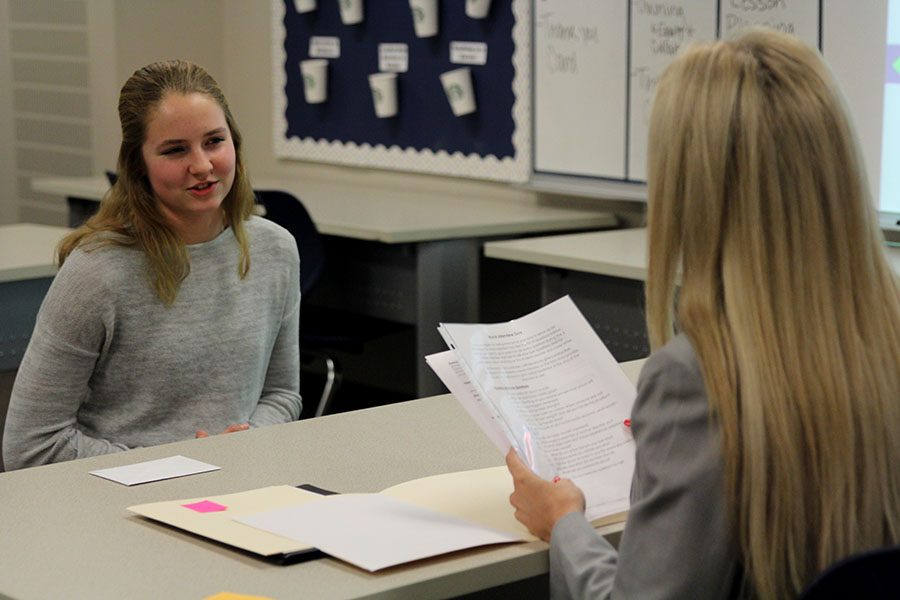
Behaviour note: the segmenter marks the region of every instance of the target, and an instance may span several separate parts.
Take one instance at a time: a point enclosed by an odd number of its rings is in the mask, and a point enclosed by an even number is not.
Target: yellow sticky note
[[[274,600],[271,598],[253,595],[240,594],[231,592],[221,592],[207,597],[203,600]]]

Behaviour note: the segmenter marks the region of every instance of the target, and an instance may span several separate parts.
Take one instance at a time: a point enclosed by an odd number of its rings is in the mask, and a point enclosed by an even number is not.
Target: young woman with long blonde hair
[[[517,487],[511,499],[521,521],[551,544],[551,586],[558,596],[660,598],[794,597],[827,566],[852,553],[900,543],[900,283],[888,264],[852,129],[833,78],[817,52],[792,37],[766,30],[753,30],[734,40],[693,46],[673,62],[659,82],[651,119],[649,167],[647,320],[653,351],[641,374],[632,422],[637,455],[630,514],[617,552],[590,528],[583,516],[583,494],[570,482],[548,483],[534,476],[511,451],[507,459]]]

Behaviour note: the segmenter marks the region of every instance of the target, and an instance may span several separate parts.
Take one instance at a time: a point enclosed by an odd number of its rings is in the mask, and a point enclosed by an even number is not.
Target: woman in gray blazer
[[[693,46],[670,65],[658,84],[651,121],[649,166],[647,322],[654,351],[641,373],[632,421],[636,450],[631,509],[618,552],[592,529],[583,515],[584,499],[580,490],[565,478],[553,484],[536,477],[511,450],[506,459],[516,486],[510,500],[518,517],[532,532],[550,542],[551,590],[558,597],[704,598],[796,596],[823,568],[851,553],[900,542],[900,439],[894,433],[900,414],[900,283],[888,264],[854,136],[834,80],[817,52],[791,36],[753,29],[738,39]],[[682,272],[676,303],[676,271]]]

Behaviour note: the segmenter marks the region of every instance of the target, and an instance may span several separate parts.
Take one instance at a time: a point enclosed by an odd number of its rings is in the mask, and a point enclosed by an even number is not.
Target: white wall
[[[0,58],[0,115],[0,224],[4,224],[17,222],[18,216],[18,205],[15,178],[13,143],[13,128],[10,62],[7,58],[9,56],[8,5],[7,0],[0,0]]]
[[[95,31],[93,38],[99,45],[109,44],[109,53],[113,56],[112,71],[106,76],[107,94],[96,100],[101,109],[96,112],[94,127],[97,132],[96,165],[99,170],[114,168],[121,136],[116,107],[119,89],[134,71],[145,65],[159,60],[184,59],[200,64],[215,78],[221,82],[225,72],[224,51],[223,3],[219,0],[114,0],[113,21],[114,35],[108,38],[103,31]]]
[[[88,5],[90,26],[88,42],[90,60],[91,98],[91,126],[94,169],[97,173],[107,169],[114,169],[119,143],[119,128],[116,116],[117,96],[120,83],[116,73],[117,58],[116,47],[115,0],[91,0]]]
[[[26,0],[3,1],[4,52],[0,58],[5,63],[0,74],[0,83],[7,91],[2,100],[6,132],[3,138],[5,154],[3,212],[20,220],[40,223],[61,224],[68,220],[65,206],[59,198],[34,192],[31,187],[32,177],[51,175],[87,176],[93,171],[92,123],[90,106],[91,88],[88,42],[91,25],[88,0],[30,2]]]
[[[172,59],[186,59],[201,65],[216,79],[223,78],[225,70],[224,43],[224,3],[220,0],[116,0],[115,20],[117,35],[116,41],[117,77],[120,85],[137,69],[151,62]],[[251,1],[246,4],[262,7],[264,2]]]

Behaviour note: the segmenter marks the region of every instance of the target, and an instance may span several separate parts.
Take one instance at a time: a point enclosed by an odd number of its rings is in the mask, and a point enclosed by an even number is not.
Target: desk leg
[[[416,331],[417,393],[421,397],[446,393],[446,389],[423,360],[425,355],[446,350],[447,346],[437,331],[439,322],[478,322],[481,241],[476,239],[462,239],[417,244],[416,270],[417,308]]]

